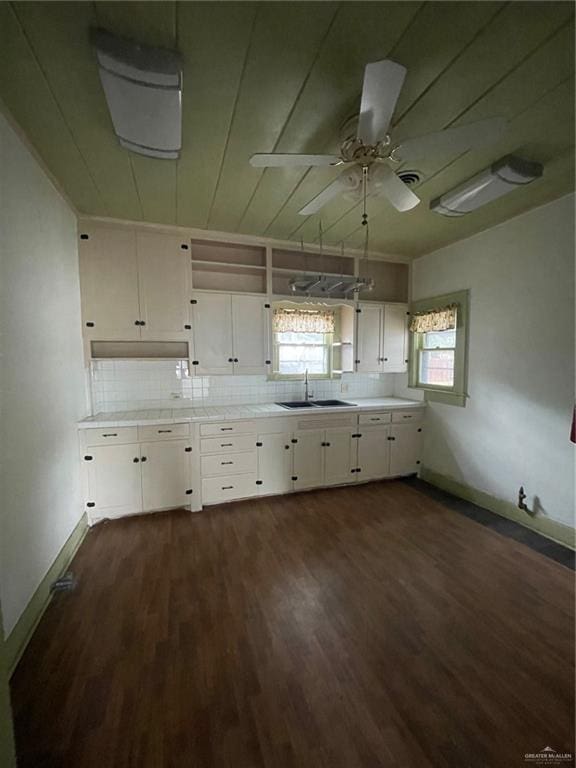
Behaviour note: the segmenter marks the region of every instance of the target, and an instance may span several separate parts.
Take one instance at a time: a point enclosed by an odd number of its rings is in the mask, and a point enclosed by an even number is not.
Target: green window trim
[[[412,302],[410,309],[411,313],[424,312],[447,306],[453,303],[458,304],[458,310],[456,320],[456,339],[454,359],[454,386],[448,387],[421,384],[418,380],[419,354],[422,334],[410,333],[409,376],[409,387],[423,391],[425,399],[429,401],[465,407],[468,396],[467,388],[468,370],[469,301],[469,290],[464,290],[456,292],[432,297]]]

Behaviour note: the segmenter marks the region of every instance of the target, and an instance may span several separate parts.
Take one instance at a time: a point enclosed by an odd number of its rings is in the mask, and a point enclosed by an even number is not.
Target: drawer
[[[419,421],[423,419],[423,409],[414,409],[416,410],[404,411],[394,411],[392,414],[392,423],[401,423]]]
[[[213,423],[200,424],[200,436],[214,436],[239,434],[256,433],[256,426],[254,421],[235,421],[237,422]]]
[[[253,451],[255,447],[255,436],[246,435],[227,437],[224,433],[223,437],[211,438],[203,438],[200,442],[200,449],[202,454],[226,453],[248,451]]]
[[[376,412],[372,413],[359,414],[359,424],[386,424],[391,423],[392,419],[392,415],[390,412],[380,413]]]
[[[258,488],[256,484],[256,473],[247,473],[238,475],[213,478],[204,478],[202,481],[202,501],[204,505],[208,504],[212,504],[250,497],[256,496]]]
[[[250,472],[256,472],[256,451],[251,452],[227,454],[209,455],[201,456],[201,477],[225,475]]]
[[[92,428],[84,430],[84,444],[86,447],[91,446],[98,446],[114,444],[119,444],[134,443],[138,442],[138,427],[124,427],[120,428],[108,427],[106,428],[96,429]]]
[[[184,423],[182,424],[150,425],[138,426],[138,437],[140,441],[150,441],[170,439],[181,438],[185,438],[190,436],[190,423]]]

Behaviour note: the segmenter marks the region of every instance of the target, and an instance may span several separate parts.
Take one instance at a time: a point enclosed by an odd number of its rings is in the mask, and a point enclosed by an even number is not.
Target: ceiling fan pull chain
[[[363,204],[362,225],[367,226],[368,221],[368,217],[366,209],[367,188],[368,178],[368,166],[364,165],[362,168],[362,184],[363,200]]]

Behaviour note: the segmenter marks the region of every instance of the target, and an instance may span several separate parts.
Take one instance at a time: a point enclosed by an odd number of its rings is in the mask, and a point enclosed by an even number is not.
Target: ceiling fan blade
[[[365,69],[360,112],[357,135],[365,144],[374,145],[386,135],[407,71],[405,67],[390,60],[384,60],[368,64]]]
[[[299,211],[299,215],[310,215],[316,213],[322,208],[331,200],[343,191],[351,191],[359,187],[362,177],[362,172],[358,167],[354,166],[341,174],[318,195]]]
[[[394,158],[403,161],[418,161],[437,154],[456,154],[470,149],[488,145],[497,141],[503,133],[507,125],[507,121],[500,117],[495,117],[476,122],[463,126],[436,132],[406,140],[393,150]]]
[[[335,165],[342,161],[339,156],[333,155],[292,154],[269,153],[271,154],[255,154],[250,157],[250,164],[254,167],[268,167],[311,166],[326,166]]]
[[[403,212],[410,210],[419,204],[420,200],[396,174],[388,166],[379,166],[373,173],[370,182],[373,197],[385,197],[398,211]]]

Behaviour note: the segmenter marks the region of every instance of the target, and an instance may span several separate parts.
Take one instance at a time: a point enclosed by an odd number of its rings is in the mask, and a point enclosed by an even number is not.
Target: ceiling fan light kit
[[[117,37],[102,29],[92,29],[91,38],[98,61],[100,78],[116,134],[121,145],[130,151],[157,158],[178,159],[181,148],[181,106],[182,82],[181,57],[177,52],[148,46]]]
[[[353,200],[364,199],[362,224],[367,225],[366,197],[384,197],[398,212],[407,212],[421,201],[395,172],[401,163],[427,159],[431,155],[454,155],[497,141],[507,125],[503,118],[495,117],[401,141],[395,142],[389,132],[391,121],[407,72],[405,67],[388,59],[367,64],[365,68],[360,110],[355,136],[347,136],[342,142],[339,155],[255,154],[249,160],[254,167],[319,166],[345,166],[343,172],[298,212],[306,216],[317,213],[334,198],[342,194]],[[349,119],[345,125],[350,128],[355,121]]]
[[[450,217],[457,217],[465,215],[470,212],[509,193],[518,187],[525,186],[543,175],[543,166],[539,163],[526,160],[515,156],[509,155],[502,158],[467,181],[439,197],[431,201],[430,208],[433,212]]]

